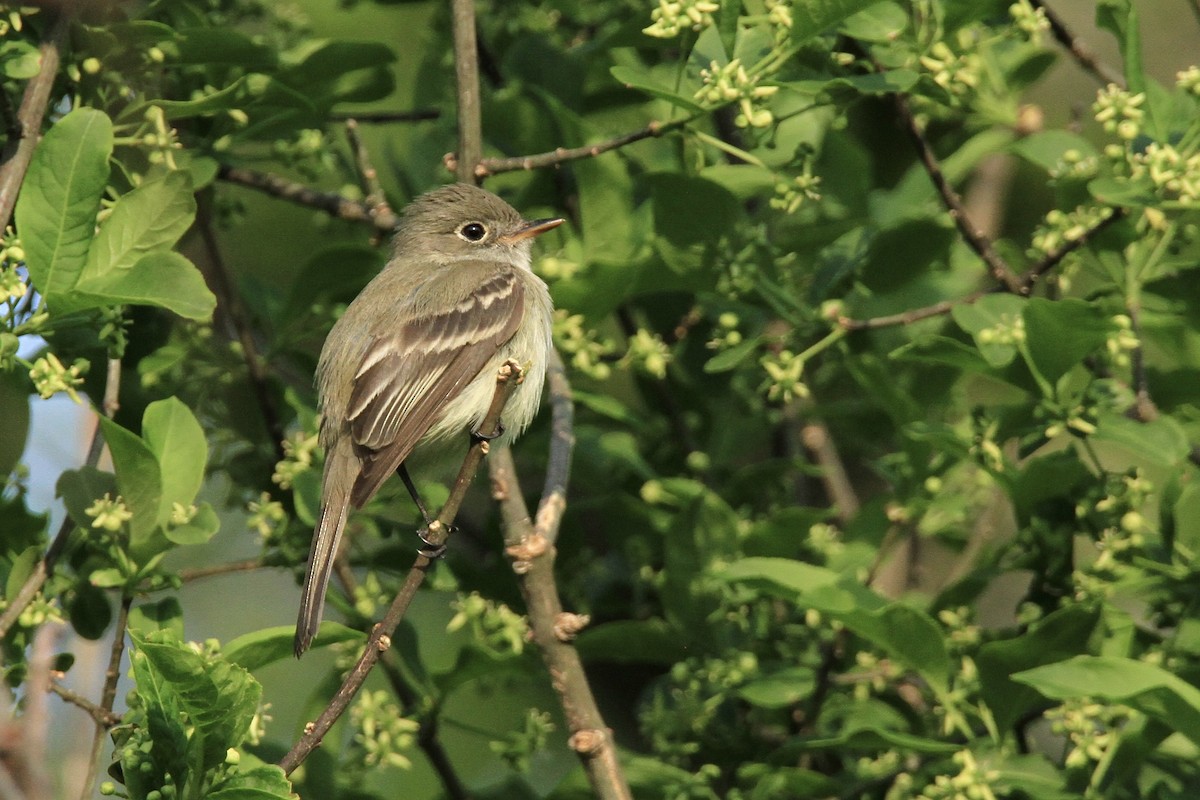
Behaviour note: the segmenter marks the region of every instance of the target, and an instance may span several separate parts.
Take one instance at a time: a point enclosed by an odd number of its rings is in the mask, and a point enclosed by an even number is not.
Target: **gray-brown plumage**
[[[320,442],[326,452],[321,508],[311,547],[295,639],[297,657],[309,647],[320,623],[330,572],[349,510],[363,506],[416,448],[476,429],[491,403],[498,369],[509,357],[529,366],[523,382],[511,397],[503,415],[506,439],[521,433],[537,412],[550,347],[552,305],[545,284],[530,270],[530,249],[535,236],[563,222],[559,219],[525,221],[511,206],[488,191],[458,183],[437,189],[414,200],[405,210],[389,263],[362,291],[330,331],[316,371],[321,414]]]

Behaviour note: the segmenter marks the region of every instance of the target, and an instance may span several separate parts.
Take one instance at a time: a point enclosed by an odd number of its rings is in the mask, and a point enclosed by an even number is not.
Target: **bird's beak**
[[[505,244],[513,244],[539,235],[564,223],[564,218],[550,218],[530,221],[526,222],[514,232],[498,237],[498,241]]]

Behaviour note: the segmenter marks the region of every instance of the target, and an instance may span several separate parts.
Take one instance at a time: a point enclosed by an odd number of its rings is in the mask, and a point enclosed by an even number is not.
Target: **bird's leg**
[[[444,544],[436,545],[429,540],[428,533],[433,523],[404,462],[396,470],[422,516],[424,524],[418,531],[418,535],[425,546],[418,548],[418,553],[432,559],[440,558],[447,548]]]

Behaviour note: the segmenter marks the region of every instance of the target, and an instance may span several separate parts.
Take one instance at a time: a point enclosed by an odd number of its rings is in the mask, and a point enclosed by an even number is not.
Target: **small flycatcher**
[[[331,570],[350,507],[361,508],[417,448],[477,429],[492,402],[498,369],[510,358],[528,366],[523,382],[510,398],[503,415],[506,439],[520,433],[532,420],[539,406],[551,342],[552,305],[546,285],[531,270],[532,238],[564,222],[560,219],[525,220],[507,203],[491,193],[471,185],[457,184],[433,190],[410,203],[394,240],[392,257],[382,271],[364,288],[333,327],[322,349],[316,375],[321,414],[320,443],[326,451],[320,512],[311,547],[295,637],[297,658],[310,646],[320,623]]]

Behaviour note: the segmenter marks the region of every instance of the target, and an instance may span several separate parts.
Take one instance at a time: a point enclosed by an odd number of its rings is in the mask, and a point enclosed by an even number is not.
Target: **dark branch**
[[[322,192],[301,184],[273,175],[222,163],[217,176],[224,181],[260,191],[272,196],[323,211],[336,218],[350,221],[370,224],[384,233],[391,233],[399,222],[399,217],[393,214],[373,216],[369,204],[350,200],[336,193]]]
[[[1031,5],[1036,8],[1041,8],[1044,13],[1054,37],[1072,56],[1079,66],[1105,85],[1110,83],[1125,88],[1126,83],[1123,75],[1111,67],[1100,61],[1090,47],[1071,31],[1060,17],[1042,0],[1031,0]]]

